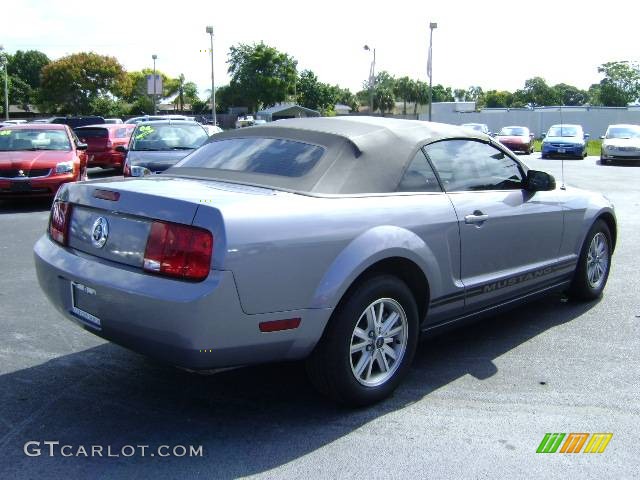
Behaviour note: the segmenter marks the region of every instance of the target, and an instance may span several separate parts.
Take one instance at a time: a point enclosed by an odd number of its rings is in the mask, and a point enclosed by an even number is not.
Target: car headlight
[[[66,162],[62,162],[57,164],[56,166],[55,173],[58,174],[70,173],[74,171],[73,170],[74,165],[73,161],[68,161]]]

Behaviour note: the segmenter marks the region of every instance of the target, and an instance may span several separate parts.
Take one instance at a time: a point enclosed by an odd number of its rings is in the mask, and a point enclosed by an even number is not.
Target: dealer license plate
[[[101,320],[92,313],[98,311],[98,298],[95,290],[77,282],[71,281],[71,312],[77,317],[85,323],[94,328],[101,329]]]

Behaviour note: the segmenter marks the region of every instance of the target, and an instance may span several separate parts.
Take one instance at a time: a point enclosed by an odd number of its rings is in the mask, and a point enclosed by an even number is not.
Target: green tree
[[[640,95],[640,67],[638,63],[626,61],[607,62],[598,67],[598,72],[604,74],[604,78],[600,83],[599,101],[606,106],[625,106],[630,103],[636,101]]]
[[[432,100],[434,102],[451,102],[455,100],[453,94],[451,87],[445,87],[441,84],[433,85],[433,89]]]
[[[261,43],[252,45],[240,44],[231,47],[228,57],[228,72],[231,77],[231,84],[241,96],[246,106],[253,111],[285,101],[289,95],[294,94],[297,77],[297,61],[285,53],[280,52],[276,49]]]
[[[10,104],[17,104],[26,109],[29,104],[33,104],[38,102],[40,90],[40,77],[42,68],[50,63],[49,58],[42,52],[35,50],[23,51],[19,50],[13,55],[9,55],[8,58],[7,70],[9,78],[9,96]]]
[[[505,91],[490,90],[485,93],[484,98],[485,106],[489,108],[507,108],[512,106],[514,96],[511,92]]]
[[[304,70],[300,75],[297,81],[296,88],[296,101],[301,106],[315,110],[324,110],[336,103],[337,95],[329,86],[320,82],[315,74],[310,70]]]
[[[453,94],[456,101],[460,101],[462,102],[466,101],[467,94],[467,90],[458,88],[453,90]]]
[[[514,101],[520,102],[534,107],[537,106],[542,106],[559,105],[561,101],[561,98],[557,91],[550,87],[542,77],[535,77],[525,81],[524,89],[515,92],[514,97]]]
[[[574,86],[562,83],[552,86],[557,96],[560,100],[562,105],[574,106],[578,106],[583,105],[588,102],[588,92],[581,90]]]
[[[411,79],[407,75],[396,80],[394,86],[394,93],[396,97],[403,100],[403,115],[406,115],[407,102],[411,100],[414,96],[415,86],[415,82]]]
[[[116,95],[122,91],[122,87],[127,81],[127,77],[123,68],[114,57],[82,52],[64,57],[48,64],[42,69],[41,88],[41,102],[52,111],[56,110],[61,112],[77,114],[86,114],[91,112],[91,102],[102,96]]]
[[[376,86],[374,90],[373,103],[374,111],[379,109],[383,116],[387,112],[391,112],[395,105],[395,98],[393,92],[393,90],[389,87],[382,84]]]
[[[417,115],[417,111],[418,105],[424,105],[428,104],[429,98],[429,87],[428,83],[418,80],[416,83],[415,97],[414,111],[414,115]]]

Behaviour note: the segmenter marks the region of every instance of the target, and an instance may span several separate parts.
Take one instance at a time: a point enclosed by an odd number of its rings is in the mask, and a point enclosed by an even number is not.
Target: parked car
[[[475,131],[480,132],[487,135],[492,135],[491,131],[489,130],[488,125],[479,123],[466,123],[461,125],[463,127],[468,128]]]
[[[607,129],[606,133],[602,138],[601,155],[600,160],[603,165],[615,160],[640,160],[640,126],[636,125],[622,124],[617,125],[610,125]]]
[[[107,118],[106,120],[105,118],[105,123],[112,124],[122,124],[123,122],[123,120],[119,118]]]
[[[10,120],[12,119],[8,120],[3,120],[2,122],[3,124],[12,125],[17,125],[27,123],[27,120],[21,119],[16,119]]]
[[[120,146],[115,149],[126,154],[124,170],[124,176],[140,176],[151,173],[160,173],[175,164],[194,150],[204,144],[209,137],[207,130],[197,122],[191,121],[183,121],[165,120],[144,122],[137,125],[131,137],[128,148]]]
[[[581,125],[560,124],[551,126],[547,133],[543,134],[543,138],[541,150],[541,158],[548,158],[553,155],[571,156],[579,158],[583,158],[587,156],[587,142],[590,134],[585,134]]]
[[[53,196],[62,184],[87,179],[86,144],[81,143],[67,125],[45,124],[23,124],[0,127],[0,198],[23,196]]]
[[[367,405],[389,396],[409,370],[421,332],[428,335],[457,321],[492,313],[551,292],[566,290],[576,299],[592,300],[603,294],[616,241],[616,222],[612,205],[603,195],[569,187],[558,189],[552,175],[530,169],[495,140],[452,125],[374,117],[292,118],[271,124],[220,133],[162,175],[121,181],[95,182],[65,186],[52,206],[49,230],[35,245],[36,272],[42,289],[59,312],[94,334],[174,365],[196,370],[305,358],[312,384],[335,400],[352,405]]]
[[[501,129],[496,136],[496,139],[502,144],[514,152],[518,151],[528,154],[534,153],[534,136],[527,127],[517,126],[508,126]]]
[[[100,124],[104,124],[105,122],[104,118],[100,116],[68,116],[66,117],[54,117],[49,120],[49,123],[58,124],[63,124],[68,125],[71,129],[75,129],[82,126]]]
[[[104,124],[100,125],[92,125],[78,128],[74,130],[81,142],[88,145],[87,152],[89,167],[113,168],[122,173],[124,165],[125,154],[117,149],[120,146],[127,146],[130,140],[131,135],[135,128],[135,124]]]
[[[207,130],[209,136],[211,136],[215,134],[220,133],[224,130],[223,129],[216,125],[204,124],[205,125],[201,125]]]
[[[137,124],[143,122],[153,121],[170,120],[180,120],[187,121],[191,119],[184,115],[145,115],[142,116],[131,118],[125,121],[124,123],[129,124]]]

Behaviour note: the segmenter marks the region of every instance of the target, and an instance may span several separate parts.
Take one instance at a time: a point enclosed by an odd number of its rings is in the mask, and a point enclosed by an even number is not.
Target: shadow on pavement
[[[496,374],[495,359],[553,327],[572,321],[595,304],[562,303],[559,295],[551,296],[509,312],[421,342],[410,375],[390,399],[367,409],[351,410],[334,405],[317,394],[308,383],[301,363],[276,364],[239,369],[208,376],[189,373],[158,364],[114,345],[106,344],[50,360],[39,365],[0,376],[0,473],[2,478],[34,478],[54,472],[56,477],[93,478],[132,476],[139,478],[231,478],[264,472],[295,460],[335,441],[385,414],[405,408],[440,388],[468,374],[481,381]],[[73,445],[111,445],[116,452],[124,445],[149,445],[151,450],[160,445],[203,445],[203,458],[141,458],[100,458],[28,457],[23,453],[23,445],[30,440],[41,441],[54,440]]]
[[[41,197],[37,198],[17,198],[4,200],[0,200],[0,215],[3,214],[25,213],[49,211],[52,203],[53,197]]]

